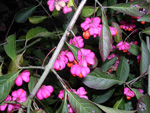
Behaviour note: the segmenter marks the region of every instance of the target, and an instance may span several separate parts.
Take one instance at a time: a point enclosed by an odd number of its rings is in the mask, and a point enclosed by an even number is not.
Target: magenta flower
[[[22,89],[18,89],[17,91],[13,91],[12,94],[12,101],[21,102],[25,102],[27,98],[26,97],[26,91]]]
[[[68,105],[68,112],[70,113],[74,113],[73,109],[69,103]]]
[[[27,70],[24,71],[20,74],[18,76],[15,80],[15,82],[17,86],[21,86],[23,83],[23,81],[28,82],[30,81],[30,72]]]
[[[0,105],[0,111],[4,111],[6,108],[8,104],[6,102],[4,105]],[[7,102],[7,101],[11,101],[11,96],[9,94],[4,101]]]
[[[87,92],[85,91],[84,87],[81,87],[75,92],[78,96],[79,94],[79,97],[87,99],[89,98],[86,96]]]
[[[131,45],[126,42],[120,41],[117,45],[117,47],[118,49],[124,51],[122,52],[127,52],[129,50],[130,46]]]
[[[50,97],[51,93],[54,91],[53,87],[49,85],[49,86],[44,85],[42,86],[41,87],[38,91],[36,95],[39,100],[41,100],[45,98],[45,99],[49,97]]]
[[[60,90],[58,97],[59,98],[63,100],[64,96],[64,90]]]
[[[64,8],[63,6],[63,10],[64,14],[66,14],[72,11],[72,7],[65,6]]]
[[[79,48],[82,48],[84,45],[83,38],[81,36],[78,36],[74,37],[74,38],[69,40],[69,44],[71,44]]]
[[[108,59],[111,59],[115,57],[116,56],[113,52],[112,54],[108,56]]]
[[[128,97],[126,98],[130,100],[132,96],[133,98],[135,96],[134,92],[129,89],[130,88],[125,87],[124,90],[124,94]]]

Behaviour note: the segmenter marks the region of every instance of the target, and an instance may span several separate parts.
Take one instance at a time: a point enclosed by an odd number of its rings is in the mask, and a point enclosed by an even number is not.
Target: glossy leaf
[[[116,22],[112,22],[112,27],[113,27],[117,29],[117,35],[114,36],[114,39],[116,43],[120,43],[118,42],[122,41],[122,31],[120,27]]]
[[[145,96],[140,97],[138,101],[137,108],[137,113],[150,113],[150,106],[149,108],[150,104],[150,96],[149,95],[145,95]]]
[[[112,65],[116,62],[117,57],[115,57],[109,60],[107,60],[101,65],[101,69],[106,72],[107,71],[109,70]]]
[[[20,11],[16,13],[15,17],[15,21],[19,23],[22,23],[26,22],[27,19],[33,14],[37,7],[38,6],[30,6],[26,8],[21,10]]]
[[[12,84],[13,86],[14,81],[18,75],[20,73],[18,72],[14,73],[8,74],[1,76],[0,77],[0,90],[1,88],[0,93],[0,102],[1,102],[7,97],[11,90]]]
[[[98,109],[98,107],[93,104],[86,99],[82,98],[79,97],[79,96],[72,92],[67,91],[69,97],[69,101],[74,111],[78,113],[94,113],[92,112],[97,113],[102,113],[100,109]]]
[[[31,28],[33,29],[29,30],[26,36],[26,39],[29,40],[33,38],[40,37],[49,37],[51,33],[47,31],[47,29],[41,27],[37,27],[35,28]]]
[[[113,9],[119,12],[124,13],[131,16],[138,17],[142,16],[143,14],[147,12],[148,8],[148,3],[144,2],[146,1],[140,0],[134,0],[134,1],[126,3],[122,3],[111,6],[108,7],[112,9]],[[143,11],[144,12],[140,11],[140,8],[146,9]]]
[[[129,111],[121,110],[113,108],[108,107],[101,105],[97,105],[97,106],[107,113],[135,113],[135,111]]]
[[[66,43],[69,48],[72,52],[75,57],[76,60],[78,61],[77,57],[79,49],[80,48],[78,48],[75,46],[71,44]]]
[[[142,40],[141,47],[141,52],[142,50],[141,54],[140,67],[140,73],[143,74],[147,71],[150,63],[150,53],[147,47],[145,42]]]
[[[103,10],[102,12],[102,24],[103,24],[101,36],[99,39],[99,48],[100,54],[104,63],[105,59],[106,60],[110,52],[112,44],[112,38],[109,27],[108,25],[106,15],[105,17]]]
[[[138,56],[139,55],[141,51],[139,46],[134,44],[130,44],[130,47],[128,51],[132,54],[136,56]]]
[[[119,65],[116,72],[118,79],[125,82],[127,79],[129,75],[129,65],[126,58],[123,56],[121,56],[120,60]]]
[[[89,17],[94,14],[94,10],[96,12],[98,10],[98,6],[97,8],[88,6],[86,6],[82,9],[81,16],[85,17]]]
[[[15,40],[15,35],[11,35],[7,38],[7,42],[8,42],[5,46],[4,44],[4,49],[6,53],[12,60],[12,61],[16,62],[16,53]]]
[[[31,75],[30,80],[28,84],[29,93],[30,92],[31,92],[35,86],[38,80],[38,78],[33,76],[32,77]]]
[[[144,33],[150,35],[150,27],[147,28],[142,31],[142,33]]]
[[[136,89],[132,88],[132,90],[135,94],[135,95],[138,100],[141,96],[145,96]]]
[[[136,21],[141,21],[150,22],[150,14],[147,14],[143,16]]]
[[[97,68],[94,70],[85,77],[82,82],[87,86],[91,88],[99,90],[102,89],[100,90],[105,89],[107,89],[114,85],[122,83],[122,81],[119,81],[118,78],[114,77],[116,76],[112,74],[108,74],[104,72],[101,72],[103,71],[99,68]]]
[[[29,17],[29,19],[30,23],[35,24],[41,23],[43,21],[49,17],[45,16],[32,16],[34,17]]]

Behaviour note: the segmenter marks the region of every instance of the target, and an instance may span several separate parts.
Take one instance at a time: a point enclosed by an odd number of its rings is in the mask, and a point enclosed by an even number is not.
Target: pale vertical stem
[[[87,0],[82,0],[73,17],[65,31],[64,34],[61,39],[55,51],[52,56],[50,61],[47,65],[41,77],[36,85],[30,94],[29,97],[32,99],[35,95],[40,87],[47,76],[49,72],[53,67],[53,65],[56,59],[64,44],[67,36],[68,36],[70,31],[73,27],[77,19],[81,12],[81,11],[85,4]]]
[[[150,96],[150,66],[149,64],[148,71],[148,93]],[[149,40],[150,37],[148,36],[146,36],[146,40],[148,49],[150,52],[150,38]]]

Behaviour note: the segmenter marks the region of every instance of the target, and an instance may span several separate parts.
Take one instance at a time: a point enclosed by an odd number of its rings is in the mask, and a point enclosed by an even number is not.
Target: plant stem
[[[40,69],[44,70],[45,68],[46,67],[38,66],[29,66],[25,67],[17,67],[20,69]]]
[[[77,19],[80,14],[83,7],[87,0],[82,0],[78,8],[77,9],[77,10],[74,15],[67,28],[65,31],[65,32],[60,41],[58,44],[58,45],[55,51],[52,56],[50,61],[47,65],[41,77],[36,85],[30,94],[29,97],[30,98],[32,99],[35,95],[42,84],[47,76],[49,72],[53,67],[53,65],[57,57],[63,46],[65,42],[67,37],[68,37],[70,31],[73,27]]]

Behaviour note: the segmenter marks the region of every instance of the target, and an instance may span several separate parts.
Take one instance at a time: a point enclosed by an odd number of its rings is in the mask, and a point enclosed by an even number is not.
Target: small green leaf
[[[117,11],[120,12],[124,13],[131,16],[138,17],[142,16],[142,15],[148,11],[148,3],[142,0],[134,0],[134,1],[126,3],[117,4],[112,6],[108,6],[108,7]],[[140,9],[145,9],[142,11],[140,11]]]
[[[116,72],[118,79],[125,82],[127,79],[129,75],[129,65],[126,58],[123,56],[122,55],[119,63],[119,65]]]
[[[150,27],[146,28],[141,32],[149,35],[150,35]]]
[[[0,103],[7,97],[11,90],[12,84],[13,86],[14,81],[18,75],[19,74],[19,70],[18,72],[4,75],[2,76],[0,76],[0,90],[1,88],[0,93]]]
[[[138,99],[142,96],[145,96],[136,89],[132,88],[132,90],[135,94],[137,99]]]
[[[139,55],[141,51],[139,46],[134,44],[130,44],[130,47],[128,51],[132,54],[136,56],[138,56]]]
[[[96,104],[97,106],[107,113],[135,113],[135,111],[129,111],[121,110],[113,108],[108,107],[101,105]]]
[[[97,8],[88,6],[86,6],[82,9],[81,16],[85,17],[89,17],[94,14],[94,10],[96,12],[98,10],[98,6]]]
[[[87,86],[91,88],[99,90],[103,89],[107,89],[116,84],[124,83],[123,82],[118,80],[118,78],[114,77],[116,76],[112,74],[108,74],[104,72],[102,72],[100,68],[97,68],[90,73],[84,78],[83,77],[83,81],[82,82]]]
[[[26,36],[27,41],[33,38],[40,37],[48,37],[52,34],[46,30],[48,29],[46,29],[41,27],[37,27],[35,28],[31,28],[33,29],[29,30]]]
[[[29,19],[30,23],[35,24],[37,24],[43,21],[49,17],[45,16],[32,16],[34,17],[29,17]]]
[[[12,60],[12,61],[16,62],[16,53],[15,40],[15,35],[10,35],[7,39],[8,44],[4,45],[4,49],[7,54]]]
[[[36,10],[37,6],[30,6],[26,8],[21,10],[20,11],[16,13],[15,17],[15,21],[19,23],[23,23],[32,15],[35,10]]]
[[[99,109],[93,104],[86,99],[82,98],[79,97],[79,96],[72,92],[68,91],[67,92],[69,97],[69,101],[73,109],[76,113],[102,113],[100,109]]]
[[[74,0],[69,0],[69,3],[66,5],[69,7],[73,6],[76,10],[77,8],[77,7],[75,3],[74,4]]]
[[[38,80],[39,79],[33,76],[32,77],[31,75],[30,80],[28,84],[29,93],[30,92],[31,92],[35,86]]]
[[[104,14],[103,9],[102,12],[102,24],[103,24],[101,36],[99,39],[99,48],[100,54],[104,63],[105,59],[106,60],[110,52],[112,44],[112,37],[107,21],[107,19]]]
[[[140,69],[140,73],[143,74],[147,71],[150,63],[150,53],[147,47],[145,42],[142,40],[141,47],[142,50],[140,51],[142,51],[141,54]]]
[[[150,22],[150,14],[147,14],[143,16],[136,21],[141,21]]]
[[[118,101],[114,104],[113,108],[118,109],[121,104],[123,100],[123,96],[120,100],[116,100]]]

